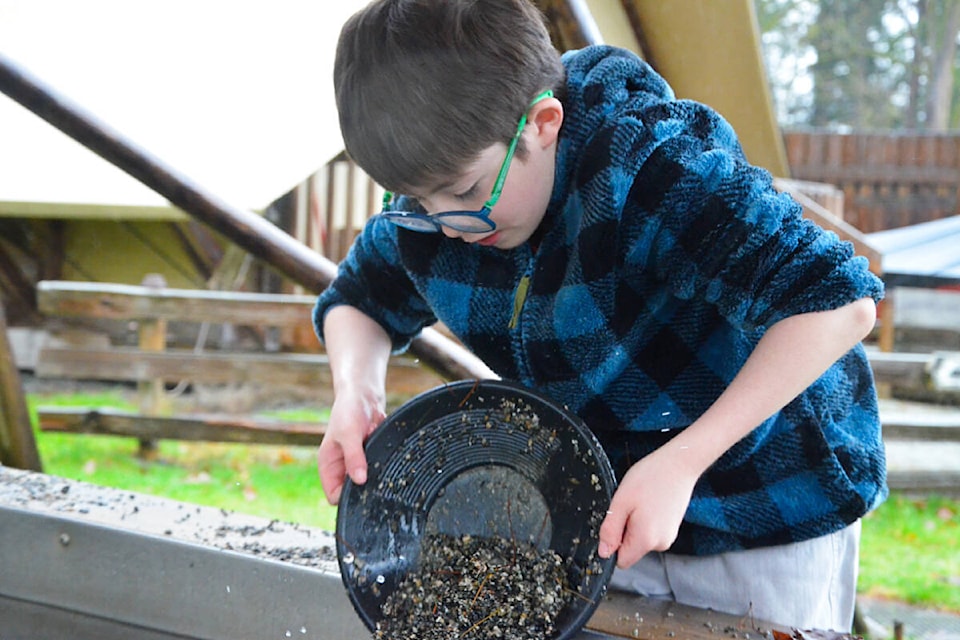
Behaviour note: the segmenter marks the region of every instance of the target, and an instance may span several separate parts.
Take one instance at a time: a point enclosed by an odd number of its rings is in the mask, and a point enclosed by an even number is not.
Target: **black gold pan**
[[[336,525],[338,560],[344,585],[357,612],[371,631],[382,616],[381,605],[408,573],[417,566],[422,539],[431,534],[470,535],[474,537],[501,537],[553,550],[568,562],[568,583],[576,594],[557,620],[557,640],[575,636],[594,611],[607,586],[616,558],[600,559],[597,555],[599,529],[615,488],[614,473],[599,443],[582,421],[557,404],[517,384],[488,380],[451,383],[422,393],[391,413],[366,443],[369,479],[361,486],[348,481],[341,496]]]

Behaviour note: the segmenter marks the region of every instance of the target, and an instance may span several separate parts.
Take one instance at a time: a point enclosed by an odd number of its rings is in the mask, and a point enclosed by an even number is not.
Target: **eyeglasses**
[[[513,157],[520,138],[527,122],[528,110],[542,100],[553,96],[553,91],[547,90],[537,96],[530,104],[527,111],[521,117],[515,134],[510,143],[504,160],[492,189],[491,196],[479,211],[452,211],[430,214],[419,212],[390,210],[394,200],[393,192],[385,192],[383,200],[383,209],[379,215],[399,226],[414,231],[432,233],[440,232],[444,226],[463,233],[484,233],[495,230],[496,225],[490,217],[491,210],[498,201]]]

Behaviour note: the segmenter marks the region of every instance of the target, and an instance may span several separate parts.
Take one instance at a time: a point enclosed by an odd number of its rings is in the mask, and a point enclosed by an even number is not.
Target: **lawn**
[[[158,458],[148,462],[137,457],[137,442],[130,438],[36,433],[45,472],[67,478],[313,526],[329,530],[334,529],[336,511],[326,503],[317,480],[314,448],[160,441]],[[960,501],[934,496],[917,499],[895,494],[875,512],[864,518],[859,589],[862,593],[960,613]],[[27,399],[32,415],[37,404],[130,407],[122,396],[108,393],[96,395],[28,395]],[[324,411],[311,409],[278,414],[289,419],[324,419]]]
[[[864,519],[861,548],[859,590],[863,593],[956,612],[960,612],[960,501],[943,497],[931,496],[920,499],[894,494],[880,507]]]
[[[134,438],[106,436],[86,436],[36,431],[37,444],[46,473],[96,484],[149,494],[332,530],[335,526],[336,511],[323,497],[316,470],[315,448],[311,447],[160,441],[158,455],[148,462],[137,455],[138,443]],[[55,406],[109,407],[136,410],[124,394],[107,392],[95,394],[27,394],[27,402],[32,420],[36,425],[36,405]],[[323,410],[301,409],[264,413],[272,417],[294,420],[324,420],[327,412]]]

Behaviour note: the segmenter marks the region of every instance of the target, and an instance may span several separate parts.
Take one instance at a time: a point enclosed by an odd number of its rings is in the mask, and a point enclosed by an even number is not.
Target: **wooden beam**
[[[790,640],[805,640],[788,627],[757,619],[751,615],[739,616],[681,604],[666,600],[643,597],[620,591],[610,590],[586,625],[587,629],[620,638],[641,638],[645,640],[717,640],[728,636],[734,638],[773,637],[774,631],[784,634]]]
[[[119,347],[106,349],[80,348],[45,348],[40,351],[36,371],[39,377],[118,381],[145,381],[159,379],[172,383],[187,380],[211,384],[248,383],[304,385],[317,388],[331,385],[327,356],[311,354],[273,354],[253,353],[195,352],[187,350],[143,351],[133,347]]]
[[[254,326],[295,326],[310,322],[312,308],[317,299],[313,296],[167,288],[162,289],[133,285],[63,281],[42,281],[37,284],[37,302],[40,312],[48,316],[121,320],[134,320],[150,318],[245,325]]]
[[[949,289],[939,290],[915,287],[896,286],[889,293],[895,296],[897,302],[892,319],[896,328],[903,328],[941,330],[960,332],[960,291]]]
[[[36,370],[37,377],[135,382],[143,380],[160,379],[170,383],[185,381],[210,384],[259,384],[265,386],[287,385],[312,388],[320,395],[333,387],[328,358],[322,354],[209,352],[197,352],[186,350],[169,350],[162,352],[146,352],[132,347],[94,348],[49,347],[40,350]],[[386,385],[388,393],[409,396],[444,383],[440,375],[404,356],[393,356],[388,367]]]
[[[914,353],[904,353],[877,351],[870,350],[867,355],[877,383],[886,383],[894,386],[917,387],[928,387],[928,369],[934,360],[932,354]]]
[[[920,471],[894,470],[887,473],[887,484],[891,490],[909,493],[928,495],[932,494],[949,495],[955,496],[960,495],[960,471],[948,470]]]
[[[35,471],[42,471],[41,461],[34,437],[19,374],[8,337],[4,308],[0,299],[0,464]]]
[[[950,413],[939,414],[927,413],[920,414],[907,412],[889,412],[881,414],[883,433],[884,439],[913,440],[944,442],[960,442],[960,417]]]
[[[193,441],[270,444],[297,446],[316,446],[321,442],[326,424],[297,422],[215,414],[196,414],[189,416],[149,416],[109,409],[86,409],[80,408],[42,407],[37,411],[40,428],[45,431],[95,435],[129,436],[145,440],[171,439]]]

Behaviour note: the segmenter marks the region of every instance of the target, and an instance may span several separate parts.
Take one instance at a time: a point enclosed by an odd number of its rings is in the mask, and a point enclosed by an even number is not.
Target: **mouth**
[[[481,245],[484,246],[491,246],[495,245],[498,240],[500,236],[500,232],[496,231],[490,235],[476,242]]]

